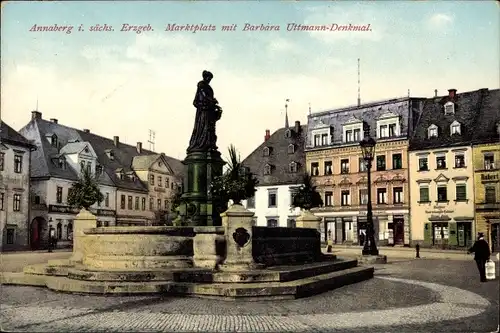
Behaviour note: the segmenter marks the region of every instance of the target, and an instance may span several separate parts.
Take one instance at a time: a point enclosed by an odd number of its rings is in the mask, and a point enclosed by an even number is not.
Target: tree
[[[101,202],[104,198],[103,194],[100,192],[98,183],[97,178],[93,176],[91,172],[84,167],[78,181],[72,185],[68,192],[68,204],[73,207],[76,207],[80,209],[83,208],[87,209],[96,202]]]
[[[242,164],[239,154],[234,145],[230,145],[228,149],[229,153],[229,159],[227,162],[228,168],[226,172],[221,176],[214,177],[211,186],[211,194],[215,197],[219,198],[221,202],[227,203],[229,200],[233,200],[233,204],[241,204],[241,201],[254,196],[258,182],[254,175],[246,168]]]
[[[298,207],[305,210],[309,210],[312,208],[319,207],[323,205],[323,201],[320,194],[317,192],[316,187],[313,183],[311,175],[308,173],[304,173],[302,180],[302,185],[295,194],[293,198],[292,207]]]

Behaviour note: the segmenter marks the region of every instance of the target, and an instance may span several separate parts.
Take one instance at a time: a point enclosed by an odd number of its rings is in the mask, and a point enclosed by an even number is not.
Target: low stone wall
[[[253,236],[252,245],[252,254],[255,262],[268,266],[294,264],[318,261],[322,258],[321,247],[320,234],[316,229],[308,228],[261,227],[254,226],[252,232]]]

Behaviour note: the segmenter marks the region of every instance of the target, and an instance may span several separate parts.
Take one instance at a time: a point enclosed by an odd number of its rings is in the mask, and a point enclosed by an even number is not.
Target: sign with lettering
[[[425,213],[430,214],[449,214],[454,213],[454,210],[446,209],[446,207],[434,206],[432,210],[426,210]]]
[[[48,209],[50,213],[72,214],[78,214],[81,210],[75,207],[74,207],[59,205],[49,205],[49,209]],[[101,209],[97,209],[91,208],[90,211],[94,214],[98,216],[115,216],[115,211],[113,210]]]
[[[113,210],[101,209],[97,209],[96,214],[96,215],[101,216],[115,216],[115,211]],[[93,210],[92,208],[91,210]]]
[[[159,192],[166,192],[165,188],[159,187],[154,187],[154,191]]]
[[[481,180],[484,181],[498,181],[499,179],[499,174],[497,173],[488,173],[484,174],[481,174]]]

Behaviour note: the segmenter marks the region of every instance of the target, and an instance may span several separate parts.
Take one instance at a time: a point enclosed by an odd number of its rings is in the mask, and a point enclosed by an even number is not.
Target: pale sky
[[[59,123],[93,132],[111,138],[117,134],[121,141],[134,145],[139,140],[147,147],[149,129],[156,131],[156,150],[180,159],[184,158],[192,129],[195,111],[192,103],[197,84],[204,69],[214,72],[212,86],[224,112],[218,127],[218,146],[226,157],[229,144],[235,144],[243,159],[262,143],[266,128],[273,132],[284,125],[284,100],[289,99],[289,122],[299,120],[305,124],[310,103],[313,112],[357,104],[357,58],[361,59],[361,102],[407,96],[431,97],[437,88],[440,94],[447,94],[447,89],[456,88],[458,92],[485,88],[499,88],[499,6],[495,1],[335,2],[296,1],[292,2],[203,2],[199,1],[145,2],[9,2],[2,5],[1,36],[1,119],[17,130],[26,124],[37,104],[45,119],[57,118]],[[328,24],[370,24],[371,32],[287,32],[287,23],[315,25]],[[200,32],[164,31],[168,23],[215,25],[217,30]],[[72,32],[29,32],[33,25],[74,25]],[[280,31],[241,31],[245,23],[279,25]],[[139,33],[119,31],[124,23],[135,25],[150,25],[155,30]],[[87,31],[94,24],[113,26],[114,31]],[[237,31],[221,32],[221,25],[237,24]],[[81,23],[85,32],[76,31]]]

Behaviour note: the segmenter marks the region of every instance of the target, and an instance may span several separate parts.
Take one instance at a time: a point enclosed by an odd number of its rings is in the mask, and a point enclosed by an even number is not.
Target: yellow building
[[[408,135],[410,126],[418,119],[420,104],[418,99],[402,98],[311,114],[308,120],[308,138],[306,144],[306,163],[308,172],[312,175],[324,202],[324,206],[313,210],[316,215],[323,218],[322,238],[331,240],[335,243],[363,244],[366,230],[366,212],[368,199],[367,180],[367,173],[359,143],[363,139],[365,130],[369,129],[372,137],[376,139],[375,156],[371,169],[373,214],[376,237],[380,245],[410,245],[409,195],[408,178]]]

